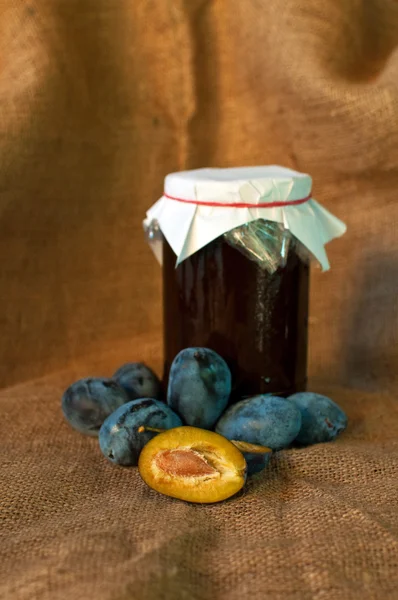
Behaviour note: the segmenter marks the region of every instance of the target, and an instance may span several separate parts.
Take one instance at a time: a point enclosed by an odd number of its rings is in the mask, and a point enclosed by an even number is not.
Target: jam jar
[[[325,270],[329,267],[323,245],[330,239],[344,233],[345,225],[318,204],[311,196],[311,177],[279,166],[224,169],[202,169],[173,174],[166,177],[164,195],[148,212],[144,223],[155,252],[162,265],[163,288],[164,358],[164,382],[166,386],[171,364],[178,352],[187,347],[208,347],[219,353],[226,361],[232,372],[232,401],[261,393],[272,393],[285,396],[305,390],[307,377],[308,313],[310,258],[317,260]]]

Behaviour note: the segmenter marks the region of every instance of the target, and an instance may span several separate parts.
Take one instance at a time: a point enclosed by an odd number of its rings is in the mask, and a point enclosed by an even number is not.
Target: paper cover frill
[[[246,208],[185,203],[162,196],[148,211],[145,224],[156,219],[164,236],[176,255],[178,264],[213,240],[236,227],[260,218],[281,223],[311,252],[321,265],[323,270],[329,269],[329,263],[324,246],[331,240],[344,234],[346,230],[346,225],[312,198],[302,204],[277,207],[256,207],[260,203],[288,202],[305,198],[311,193],[312,181],[311,176],[278,166],[244,167],[224,169],[201,169],[170,174],[166,177],[164,190],[167,195],[192,201],[226,203],[224,204],[243,203],[252,205]],[[157,252],[157,257],[160,262],[162,257]]]

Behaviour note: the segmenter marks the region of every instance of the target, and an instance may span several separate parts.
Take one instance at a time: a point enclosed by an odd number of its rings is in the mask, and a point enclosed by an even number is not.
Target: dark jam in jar
[[[300,260],[294,251],[290,249],[286,265],[271,275],[230,246],[220,237],[185,260],[175,269],[176,256],[165,240],[163,245],[164,343],[165,362],[164,381],[166,385],[171,363],[179,351],[186,347],[199,346],[209,347],[219,353],[226,361],[231,369],[233,380],[232,401],[260,393],[275,393],[287,395],[306,389],[309,274],[309,266]]]

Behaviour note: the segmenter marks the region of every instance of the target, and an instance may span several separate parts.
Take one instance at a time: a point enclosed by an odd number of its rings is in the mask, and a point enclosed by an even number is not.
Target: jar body
[[[164,328],[164,384],[167,385],[170,366],[178,352],[186,347],[201,346],[213,349],[225,359],[231,369],[233,385],[231,400],[235,401],[245,397],[261,393],[277,393],[285,396],[306,389],[308,321],[309,266],[298,257],[294,250],[290,250],[285,266],[270,274],[229,245],[221,236],[185,260],[175,269],[176,256],[165,240],[163,244],[163,306]]]

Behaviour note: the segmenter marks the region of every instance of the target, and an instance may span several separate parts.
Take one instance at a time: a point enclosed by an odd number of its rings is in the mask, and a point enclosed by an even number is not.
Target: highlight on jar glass
[[[307,375],[308,307],[310,262],[317,262],[324,271],[330,269],[325,246],[331,240],[344,234],[347,226],[312,198],[312,180],[309,175],[278,166],[258,166],[221,169],[209,168],[173,173],[166,176],[163,196],[148,210],[144,224],[147,238],[163,271],[164,347],[164,386],[168,383],[171,364],[181,350],[191,347],[204,347],[215,351],[225,360],[232,373],[231,402],[258,394],[275,394],[285,396],[305,391]]]

